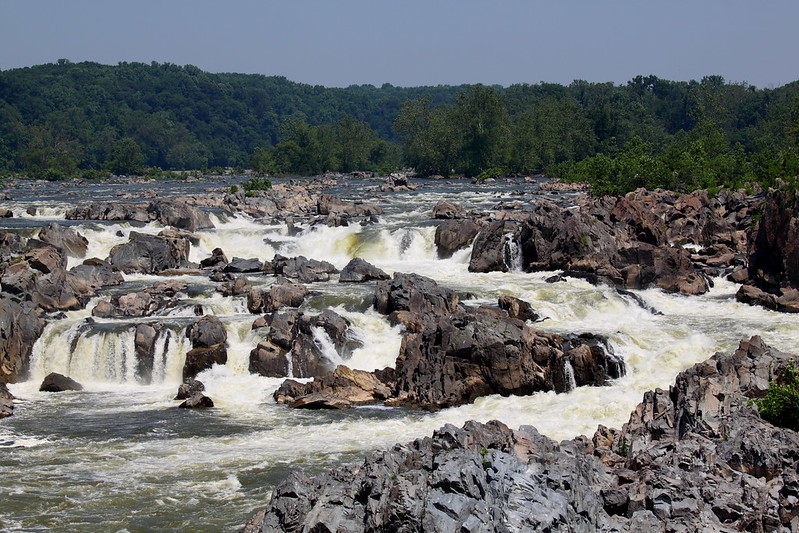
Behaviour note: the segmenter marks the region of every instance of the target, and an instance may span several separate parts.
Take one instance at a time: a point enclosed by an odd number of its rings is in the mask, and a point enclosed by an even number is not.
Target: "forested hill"
[[[247,164],[248,156],[257,147],[270,147],[281,139],[281,126],[289,117],[311,125],[332,124],[349,115],[369,125],[381,139],[396,140],[392,125],[403,101],[429,95],[436,104],[452,103],[456,93],[465,87],[444,86],[403,88],[385,84],[379,88],[368,85],[333,88],[291,82],[283,77],[233,73],[211,74],[191,65],[126,63],[110,66],[89,62],[73,63],[60,59],[58,63],[0,71],[0,168],[20,168],[25,166],[24,153],[51,145],[69,145],[68,156],[77,160],[80,168],[99,168],[106,160],[114,144],[125,138],[133,138],[143,150],[146,164],[163,168],[197,168],[203,166]]]
[[[744,83],[729,83],[719,76],[708,76],[699,81],[671,81],[652,76],[637,76],[625,84],[573,82],[567,86],[547,83],[494,86],[376,87],[368,85],[332,88],[295,83],[282,77],[228,73],[210,74],[190,65],[123,63],[113,66],[60,60],[54,64],[0,71],[0,172],[59,179],[96,172],[127,174],[154,168],[173,169],[238,166],[275,174],[312,174],[327,171],[390,170],[404,165],[424,174],[487,176],[499,173],[545,172],[566,178],[591,180],[597,192],[619,193],[640,186],[662,186],[679,190],[756,181],[766,182],[799,174],[799,80],[778,88],[759,89]]]

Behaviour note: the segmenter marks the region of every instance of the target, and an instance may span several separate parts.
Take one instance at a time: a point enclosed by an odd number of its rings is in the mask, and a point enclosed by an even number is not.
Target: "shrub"
[[[755,401],[760,414],[763,419],[777,426],[799,431],[799,373],[795,370],[792,361],[786,367],[777,381],[772,381],[764,397]]]
[[[262,178],[254,177],[250,179],[245,181],[241,184],[244,190],[248,193],[255,191],[266,190],[271,189],[272,185],[271,181],[267,178],[263,177]]]

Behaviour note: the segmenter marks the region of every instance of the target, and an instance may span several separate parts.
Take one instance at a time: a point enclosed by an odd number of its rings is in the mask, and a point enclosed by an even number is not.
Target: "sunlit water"
[[[718,279],[711,293],[698,297],[672,296],[653,289],[638,294],[663,315],[655,315],[609,288],[572,279],[552,285],[544,281],[551,273],[468,273],[469,249],[441,261],[436,255],[430,211],[439,199],[450,199],[469,209],[487,209],[505,198],[534,202],[533,185],[518,182],[474,190],[470,184],[426,183],[419,191],[366,198],[387,210],[377,226],[312,227],[292,236],[284,225],[261,225],[244,216],[212,215],[216,228],[200,232],[200,245],[192,247],[190,259],[198,261],[220,246],[228,257],[270,259],[276,253],[326,260],[340,268],[357,255],[390,272],[417,272],[470,296],[468,304],[495,303],[499,295],[513,295],[528,301],[548,319],[534,326],[554,333],[604,333],[627,363],[628,374],[606,388],[583,387],[566,394],[543,393],[527,397],[485,397],[471,405],[434,412],[376,406],[336,412],[295,411],[276,405],[270,396],[282,381],[248,374],[248,356],[263,334],[250,328],[254,316],[247,313],[244,297],[222,298],[204,276],[183,276],[188,285],[180,306],[165,316],[123,321],[106,319],[87,324],[89,309],[67,313],[66,319],[51,321],[33,353],[30,381],[10,386],[17,398],[15,416],[0,421],[0,481],[5,497],[0,510],[0,531],[235,531],[267,501],[273,486],[296,468],[310,472],[354,462],[371,451],[430,434],[444,424],[500,419],[513,428],[528,423],[557,440],[594,432],[598,424],[620,427],[646,390],[669,386],[678,372],[757,333],[780,350],[799,352],[799,317],[737,304],[734,284]],[[402,334],[371,308],[374,284],[340,284],[335,281],[310,285],[318,293],[307,300],[302,309],[313,314],[331,308],[352,322],[352,332],[364,344],[345,361],[351,367],[370,370],[394,364]],[[189,342],[184,329],[194,319],[193,306],[220,317],[227,327],[229,362],[199,375],[216,407],[205,411],[180,410],[174,399]],[[54,220],[62,223],[69,203],[43,191],[31,191],[31,197],[3,204],[16,212],[10,229],[33,237],[39,226]],[[71,224],[90,240],[89,257],[104,257],[133,230],[154,234],[162,229],[158,223],[144,224],[83,222]],[[158,339],[151,384],[137,382],[132,340],[137,323],[157,321],[165,324]],[[85,391],[54,394],[37,392],[42,378],[52,370],[70,375],[85,385]],[[77,197],[82,201],[113,198],[114,189],[86,188]],[[127,276],[125,289],[141,289],[160,279],[154,276]],[[357,183],[336,192],[346,198],[359,197],[375,183]],[[332,359],[339,356],[321,335],[317,339]],[[251,276],[255,286],[273,283],[270,277]],[[25,208],[33,203],[41,207],[35,216],[25,214]],[[517,188],[528,191],[524,196],[510,196]]]

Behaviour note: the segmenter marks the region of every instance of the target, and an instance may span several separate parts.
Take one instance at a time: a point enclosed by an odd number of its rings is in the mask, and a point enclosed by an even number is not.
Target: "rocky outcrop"
[[[795,191],[783,190],[769,192],[749,242],[748,275],[737,295],[738,301],[759,305],[775,310],[787,312],[799,312],[799,242],[799,200]]]
[[[155,236],[131,231],[129,242],[115,246],[111,250],[107,261],[124,273],[156,274],[163,271],[180,268],[187,260],[191,242],[184,238],[172,238]]]
[[[310,477],[295,471],[276,488],[266,509],[247,524],[250,532],[336,531],[342,533],[389,531],[451,532],[456,531],[502,532],[515,531],[793,531],[799,514],[798,433],[771,426],[760,418],[748,399],[761,395],[791,357],[769,348],[755,337],[731,354],[720,354],[681,373],[669,391],[649,391],[621,431],[600,426],[591,440],[581,437],[557,443],[527,425],[513,431],[497,420],[484,424],[468,421],[461,429],[448,424],[426,438],[371,454],[363,462]]]
[[[391,280],[379,281],[376,286],[374,301],[374,306],[377,311],[387,315],[405,311],[423,317],[434,317],[448,314],[460,308],[460,299],[457,293],[444,287],[439,286],[434,280],[417,274],[395,273]]]
[[[184,401],[178,406],[179,408],[190,409],[198,409],[213,408],[214,404],[213,400],[201,393],[195,393]]]
[[[47,312],[79,309],[84,305],[69,283],[66,269],[67,259],[65,253],[59,249],[41,242],[42,246],[35,247],[19,257],[5,269],[0,277],[0,283],[3,291],[29,298],[33,305],[38,307]]]
[[[349,357],[362,344],[349,333],[350,322],[343,317],[328,309],[317,315],[306,315],[295,311],[277,312],[272,315],[267,339],[259,343],[250,355],[249,371],[271,377],[286,377],[305,378],[319,376],[332,372],[340,361]]]
[[[467,211],[459,205],[445,200],[441,200],[433,207],[432,214],[434,219],[463,219],[468,217]]]
[[[176,395],[175,400],[184,400],[190,398],[198,393],[202,393],[205,389],[205,385],[201,381],[191,378],[188,380],[183,382],[179,387]]]
[[[475,219],[468,218],[464,219],[451,219],[442,221],[436,228],[434,240],[439,258],[446,258],[450,257],[457,251],[470,245],[478,234],[486,224],[480,219]]]
[[[6,294],[0,293],[0,383],[15,382],[27,377],[32,348],[44,329],[44,323],[31,302],[21,301],[16,298]]]
[[[141,317],[151,316],[161,311],[174,303],[160,295],[144,291],[130,293],[116,294],[109,298],[100,300],[91,311],[93,316],[104,318]]]
[[[0,382],[0,419],[8,417],[13,415],[14,406],[13,403],[14,396],[10,392],[7,387],[5,383]]]
[[[297,280],[302,283],[308,283],[330,281],[331,274],[335,274],[339,272],[332,264],[326,261],[321,261],[300,256],[289,258],[277,254],[270,263],[271,267],[270,272],[274,274]]]
[[[221,365],[227,363],[227,350],[226,346],[227,332],[219,318],[212,315],[206,315],[195,320],[187,329],[187,337],[192,341],[192,348],[187,354],[183,369],[183,382],[187,381],[195,377],[199,373],[210,368],[215,364]]]
[[[158,221],[162,224],[171,226],[192,232],[214,227],[208,213],[177,199],[158,199],[148,205],[119,203],[101,204],[93,204],[87,207],[77,207],[67,212],[65,216],[66,220],[124,220],[142,222]]]
[[[362,259],[356,257],[351,260],[341,271],[339,278],[339,282],[345,282],[360,283],[369,281],[390,279],[390,276],[382,270]]]
[[[73,290],[82,300],[96,295],[99,290],[106,287],[119,285],[123,283],[124,279],[119,270],[109,263],[98,259],[89,259],[69,270],[67,280]]]
[[[251,313],[269,313],[285,307],[299,307],[303,302],[309,291],[304,285],[294,283],[280,276],[275,283],[270,286],[268,290],[258,289],[251,289],[248,293],[247,303],[248,309]]]
[[[472,402],[479,397],[492,394],[511,395],[527,395],[540,391],[565,392],[582,385],[604,385],[607,381],[625,375],[625,365],[600,338],[591,337],[591,343],[578,337],[571,339],[535,331],[519,319],[503,318],[468,312],[460,312],[425,323],[422,331],[405,334],[395,366],[397,377],[394,395],[387,403],[391,405],[409,405],[432,409],[455,406]]]
[[[83,391],[83,386],[72,378],[54,372],[47,375],[40,386],[39,390],[45,392]]]
[[[80,258],[85,257],[88,246],[88,240],[73,229],[61,226],[53,222],[41,228],[38,239],[63,251],[68,256]]]
[[[322,376],[307,383],[301,383],[294,380],[288,380],[282,384],[274,394],[275,400],[279,403],[286,403],[293,408],[320,409],[343,409],[358,405],[374,403],[388,399],[392,393],[392,385],[390,378],[394,375],[390,368],[378,373],[351,369],[344,365],[339,365],[333,372]]]

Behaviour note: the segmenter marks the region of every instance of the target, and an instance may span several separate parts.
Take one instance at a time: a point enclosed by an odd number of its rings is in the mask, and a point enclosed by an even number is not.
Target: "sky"
[[[0,0],[0,70],[54,62],[61,58],[114,65],[126,61],[191,64],[210,72],[234,72],[284,76],[292,81],[334,87],[362,84],[407,86],[476,83],[504,85],[545,82],[567,84],[576,79],[622,84],[639,74],[684,81],[720,74],[729,82],[746,82],[760,88],[777,87],[799,78],[799,0],[400,0]]]

